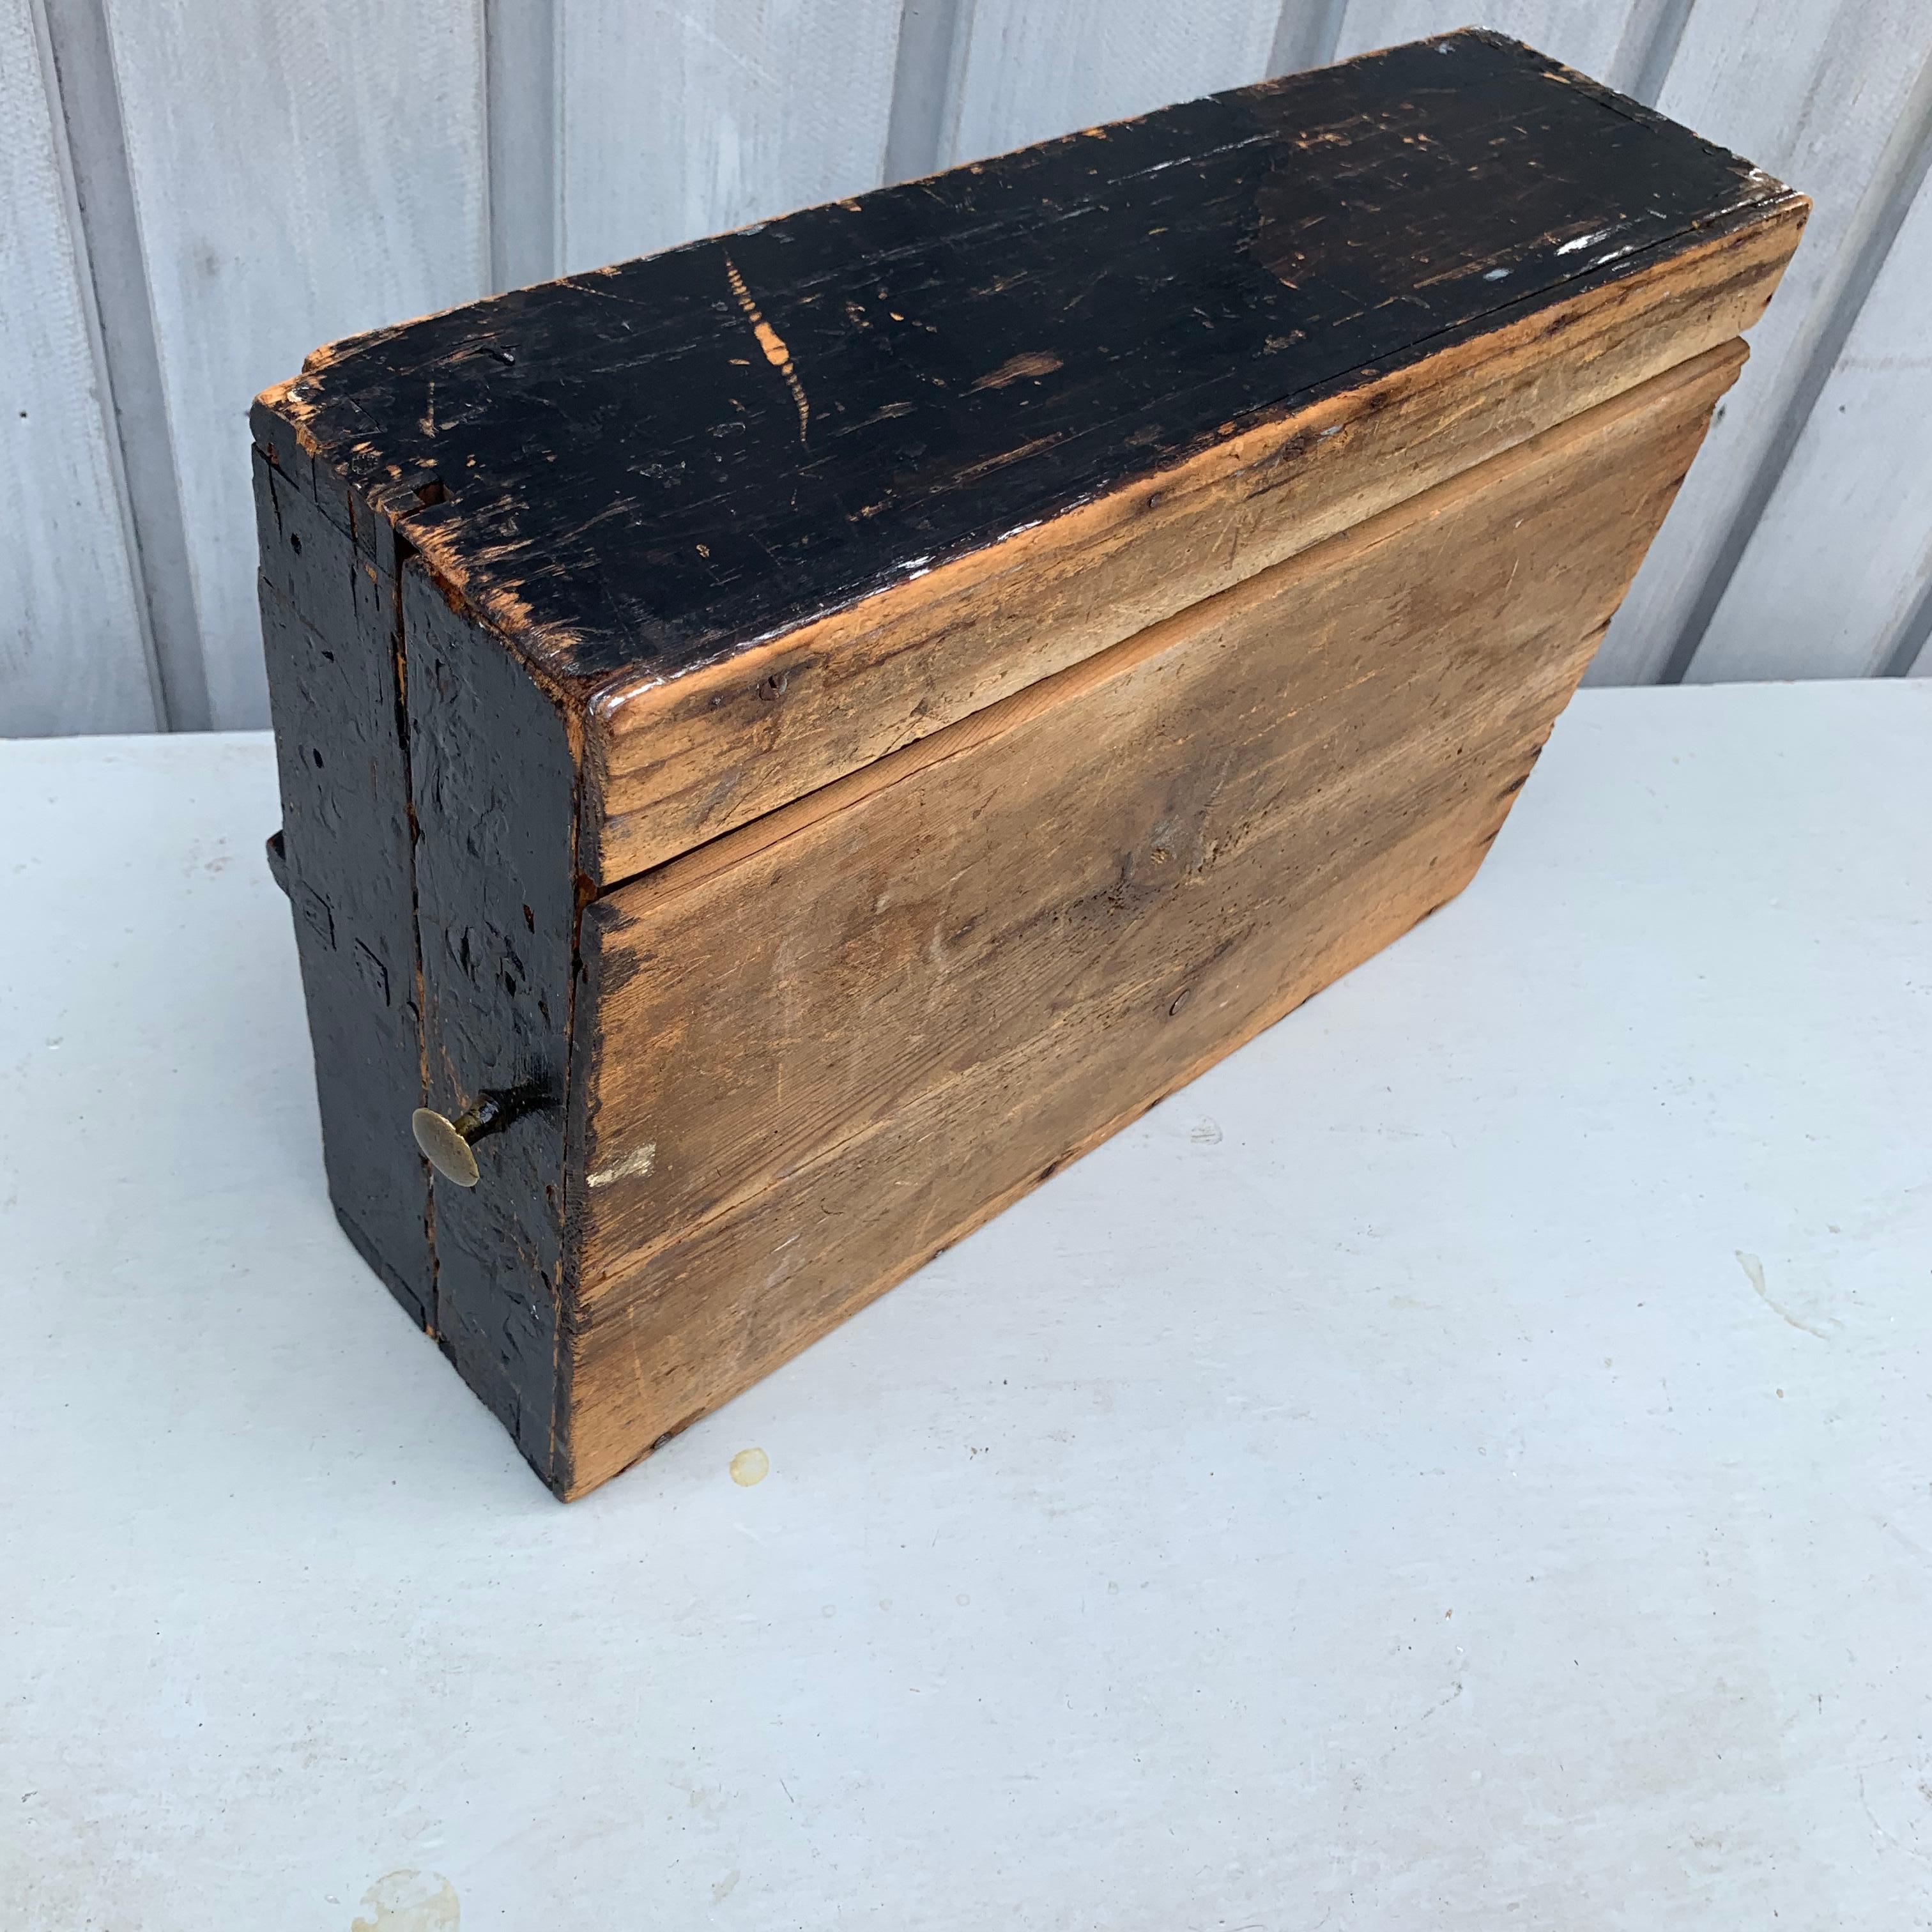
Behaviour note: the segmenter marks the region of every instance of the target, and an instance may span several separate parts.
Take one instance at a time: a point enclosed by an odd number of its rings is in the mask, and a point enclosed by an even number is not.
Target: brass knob
[[[477,1185],[480,1173],[472,1149],[473,1142],[507,1125],[515,1113],[503,1096],[487,1094],[453,1120],[433,1109],[420,1107],[412,1114],[411,1129],[418,1148],[437,1173],[459,1186],[471,1189]]]

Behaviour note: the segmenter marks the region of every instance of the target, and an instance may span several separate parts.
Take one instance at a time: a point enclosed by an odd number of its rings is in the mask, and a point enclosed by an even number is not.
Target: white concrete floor
[[[277,818],[269,745],[254,736],[0,746],[0,1922],[26,1932],[873,1927],[1256,1932],[1932,1926],[1932,684],[1880,683],[1584,693],[1470,892],[1424,927],[649,1462],[568,1509],[556,1504],[339,1236],[325,1202],[290,926],[259,849]],[[755,1446],[770,1474],[744,1487],[730,1465]]]

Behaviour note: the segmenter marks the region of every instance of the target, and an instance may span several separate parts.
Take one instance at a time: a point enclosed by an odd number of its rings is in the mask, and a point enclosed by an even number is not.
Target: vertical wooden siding
[[[1932,661],[1932,483],[1920,454],[1932,407],[1932,363],[1921,317],[1932,280],[1932,10],[1920,0],[1208,0],[1186,8],[1122,0],[432,0],[406,10],[363,0],[0,0],[0,364],[6,382],[0,520],[0,732],[256,725],[265,721],[243,418],[248,398],[326,339],[548,274],[578,270],[1172,100],[1474,22],[1524,38],[1739,149],[1814,195],[1817,214],[1746,370],[1592,674],[1593,682],[1897,674]]]
[[[898,0],[556,0],[562,270],[577,272],[877,186],[883,175],[898,24]]]
[[[135,584],[124,495],[101,373],[98,326],[62,122],[50,111],[51,48],[31,0],[0,0],[0,727],[14,733],[150,730],[159,722],[152,649]]]

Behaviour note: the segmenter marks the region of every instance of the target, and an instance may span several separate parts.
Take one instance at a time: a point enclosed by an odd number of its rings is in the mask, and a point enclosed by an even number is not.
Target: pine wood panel
[[[1594,290],[1227,441],[1197,459],[784,636],[700,676],[651,686],[592,711],[589,752],[596,791],[580,862],[602,880],[617,881],[1046,675],[1562,419],[1754,325],[1803,224],[1802,204],[1766,221],[1694,248],[1618,283]]]
[[[676,4],[657,0],[557,0],[563,268],[584,271],[868,189],[882,179],[898,24],[898,0],[801,0],[763,7]]]
[[[592,696],[678,676],[1194,455],[1250,425],[1612,282],[1794,203],[1791,190],[1685,130],[1644,116],[1516,42],[1463,34],[1212,97],[569,280],[386,328],[316,351],[274,400],[308,446],[398,519],[443,580],[550,676]]]
[[[184,0],[105,0],[214,724],[227,728],[266,724],[268,710],[256,604],[245,412],[248,398],[292,368],[316,342],[474,297],[485,286],[489,268],[483,148],[482,14],[473,0],[434,0],[403,9],[375,0],[229,0],[217,8]]]
[[[1742,355],[1728,344],[1522,445],[1105,653],[608,896],[586,913],[575,1062],[584,1094],[565,1460],[553,1478],[569,1493],[592,1486],[793,1352],[926,1258],[1452,896],[1474,870],[1607,621]]]
[[[106,434],[87,276],[44,57],[29,0],[0,3],[0,730],[11,734],[152,730],[157,721],[151,669],[112,448]]]

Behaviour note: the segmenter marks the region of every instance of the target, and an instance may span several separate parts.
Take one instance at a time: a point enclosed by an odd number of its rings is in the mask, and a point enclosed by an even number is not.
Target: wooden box
[[[1738,159],[1514,42],[1466,32],[1235,92],[335,344],[254,409],[263,614],[286,819],[278,855],[296,915],[332,1197],[348,1234],[562,1496],[580,1494],[664,1442],[1442,904],[1475,872],[1672,500],[1803,224],[1804,200]]]

